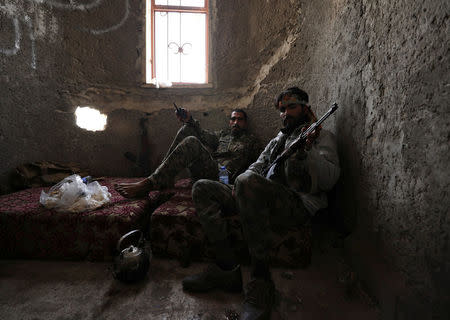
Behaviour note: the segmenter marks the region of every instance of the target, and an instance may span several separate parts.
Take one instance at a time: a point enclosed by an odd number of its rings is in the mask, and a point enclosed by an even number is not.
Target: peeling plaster
[[[253,103],[254,98],[258,93],[261,87],[261,84],[269,74],[273,67],[280,61],[285,59],[291,48],[293,43],[295,42],[298,36],[298,32],[294,32],[289,34],[287,38],[269,59],[266,64],[261,66],[258,74],[252,87],[250,87],[247,91],[251,90],[250,94],[243,97],[236,103],[239,108],[245,108]]]

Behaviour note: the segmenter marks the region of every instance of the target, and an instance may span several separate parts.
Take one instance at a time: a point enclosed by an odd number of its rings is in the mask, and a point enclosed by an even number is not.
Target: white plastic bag
[[[102,186],[96,181],[85,184],[79,175],[72,175],[67,177],[54,186],[50,188],[48,193],[46,193],[42,190],[40,197],[40,203],[47,208],[62,212],[82,212],[96,209],[111,201],[110,200],[111,196],[106,186]]]

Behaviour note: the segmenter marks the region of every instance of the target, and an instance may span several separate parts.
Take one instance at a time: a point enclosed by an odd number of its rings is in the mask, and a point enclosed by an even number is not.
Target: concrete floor
[[[205,267],[206,263],[193,263],[187,268],[181,268],[176,260],[153,259],[148,277],[145,281],[132,285],[126,285],[113,280],[111,273],[111,264],[104,263],[16,260],[0,260],[0,319],[122,319],[166,319],[199,320],[211,319],[230,320],[237,319],[241,308],[242,294],[228,294],[218,291],[206,294],[189,294],[182,292],[181,279],[185,276],[201,270]],[[371,320],[380,318],[378,308],[361,288],[353,273],[343,261],[340,249],[329,246],[324,249],[319,247],[315,249],[312,265],[305,269],[273,269],[273,277],[278,291],[276,305],[271,319],[360,319]],[[249,276],[249,267],[243,267],[245,282]]]

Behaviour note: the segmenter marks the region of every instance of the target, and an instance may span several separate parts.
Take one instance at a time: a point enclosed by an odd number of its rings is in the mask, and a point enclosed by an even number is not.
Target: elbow
[[[326,192],[330,191],[338,181],[340,174],[340,168],[335,166],[329,166],[319,170],[315,170],[311,172],[312,184],[311,193]]]
[[[333,167],[328,169],[328,172],[325,173],[324,177],[322,177],[321,182],[320,189],[326,192],[331,190],[334,187],[338,180],[340,176],[340,168],[338,167]]]

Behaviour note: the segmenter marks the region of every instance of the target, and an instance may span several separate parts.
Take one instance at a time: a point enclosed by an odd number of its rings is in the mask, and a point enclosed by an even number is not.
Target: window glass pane
[[[155,12],[155,30],[158,30],[155,33],[155,54],[154,61],[155,65],[156,77],[159,80],[168,80],[167,68],[168,54],[167,50],[168,36],[168,26],[167,22],[168,20],[168,16],[167,12]]]
[[[146,2],[146,13],[145,17],[146,23],[146,35],[145,39],[146,45],[146,60],[145,65],[146,79],[146,83],[150,83],[152,79],[153,75],[152,69],[153,63],[152,61],[154,57],[152,55],[152,49],[153,47],[152,42],[153,40],[151,32],[151,26],[154,19],[151,12],[151,2],[148,0]]]
[[[179,51],[180,49],[180,35],[181,31],[180,24],[180,18],[181,14],[177,12],[168,12],[168,21],[169,25],[168,32],[168,37],[166,45],[167,50],[168,64],[168,80],[175,82],[180,82],[180,68],[181,60]]]
[[[155,5],[163,5],[180,6],[181,4],[181,0],[155,0]]]
[[[156,12],[155,15],[155,47],[155,60],[156,78],[160,81],[168,80],[172,82],[181,82],[206,83],[206,35],[205,28],[206,18],[205,14],[198,13]]]
[[[204,7],[205,3],[205,0],[155,0],[155,5],[165,5],[180,6],[199,7]]]
[[[180,54],[181,58],[181,64],[180,77],[182,82],[204,83],[206,80],[206,51],[205,14],[193,13],[183,13],[181,16],[181,47],[182,53]]]
[[[199,7],[204,7],[205,4],[203,3],[206,1],[202,0],[181,0],[181,4],[182,6]]]

